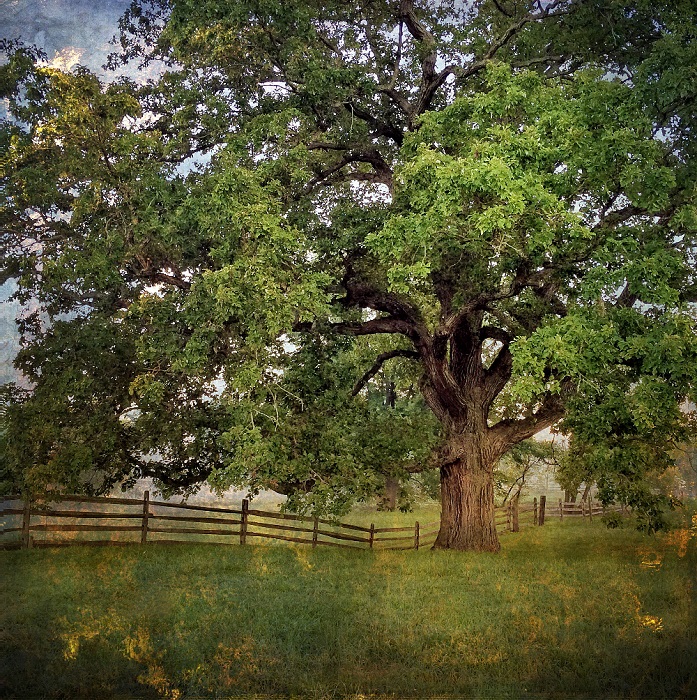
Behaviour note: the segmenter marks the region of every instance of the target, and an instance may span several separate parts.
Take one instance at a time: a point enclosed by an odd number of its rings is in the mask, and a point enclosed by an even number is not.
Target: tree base
[[[441,468],[441,495],[442,509],[440,530],[433,548],[464,551],[497,553],[501,550],[495,523],[493,477],[493,465],[478,464],[475,469],[459,460]]]
[[[435,550],[445,550],[466,551],[478,553],[498,553],[501,548],[497,536],[494,542],[473,542],[467,541],[465,542],[457,540],[443,543],[437,538],[432,548]]]

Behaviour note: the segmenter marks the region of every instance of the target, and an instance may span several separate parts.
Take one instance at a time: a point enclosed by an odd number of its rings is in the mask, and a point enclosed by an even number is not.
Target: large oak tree
[[[446,2],[279,2],[275,0],[160,0],[134,3],[122,22],[121,49],[111,66],[160,66],[158,78],[145,84],[118,77],[105,84],[84,68],[68,74],[41,65],[34,51],[11,44],[0,81],[12,115],[2,131],[2,239],[7,275],[19,279],[21,298],[38,300],[39,308],[20,322],[25,342],[17,364],[33,383],[32,391],[13,394],[4,437],[6,467],[15,483],[98,489],[145,474],[176,490],[208,480],[220,488],[236,483],[308,495],[317,508],[367,493],[386,475],[440,468],[443,518],[435,547],[495,551],[499,548],[493,517],[493,470],[497,460],[515,445],[559,421],[605,456],[607,488],[614,494],[659,463],[688,425],[678,406],[695,389],[695,111],[696,21],[693,3],[601,0]],[[390,366],[403,409],[388,412],[372,405],[365,393]],[[418,411],[422,400],[437,421],[438,431]]]

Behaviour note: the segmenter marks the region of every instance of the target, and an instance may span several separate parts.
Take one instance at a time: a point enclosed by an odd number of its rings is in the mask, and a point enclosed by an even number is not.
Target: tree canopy
[[[0,86],[10,108],[0,136],[4,275],[19,280],[19,299],[38,299],[38,309],[20,320],[24,343],[16,364],[32,382],[31,390],[14,390],[5,411],[4,462],[9,481],[27,488],[105,489],[147,474],[172,490],[187,490],[207,479],[217,487],[276,488],[317,509],[339,508],[376,490],[384,476],[440,467],[443,514],[437,547],[498,550],[493,514],[493,465],[513,446],[561,420],[600,471],[608,494],[626,496],[646,472],[664,464],[672,444],[685,438],[690,418],[679,407],[695,391],[696,205],[695,175],[696,12],[691,2],[584,0],[371,3],[185,0],[135,0],[121,22],[120,49],[110,60],[115,78],[105,83],[83,67],[67,73],[42,65],[36,51],[9,41]],[[117,75],[120,65],[161,65],[160,77],[143,83]],[[395,411],[374,398],[381,376],[395,385]]]

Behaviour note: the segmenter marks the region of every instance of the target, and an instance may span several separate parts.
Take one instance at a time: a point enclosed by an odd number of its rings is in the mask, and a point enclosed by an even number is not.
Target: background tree
[[[679,445],[674,454],[676,467],[678,486],[682,498],[697,498],[697,445],[693,442],[690,444],[685,444]]]
[[[566,451],[558,457],[555,474],[556,479],[564,493],[564,502],[575,503],[582,485],[585,481],[587,491],[597,482],[598,474],[594,468],[599,466],[585,459],[583,451],[575,443],[572,449]],[[584,489],[584,497],[587,495]]]
[[[530,477],[539,471],[553,471],[559,456],[559,448],[554,448],[552,442],[530,439],[517,444],[499,461],[494,473],[496,499],[501,506],[520,497]]]
[[[315,372],[325,393],[337,342],[364,353],[369,336],[383,337],[379,351],[355,375],[355,397],[386,362],[413,363],[421,395],[440,425],[440,447],[421,466],[441,468],[442,520],[436,547],[496,551],[499,547],[493,520],[493,470],[497,460],[515,445],[566,416],[568,426],[586,442],[613,449],[619,439],[637,475],[646,463],[645,437],[654,453],[681,436],[686,420],[676,407],[695,387],[695,207],[695,13],[691,3],[588,1],[437,3],[297,3],[166,0],[134,3],[122,22],[122,61],[162,61],[167,68],[159,81],[141,87],[122,78],[104,86],[84,68],[67,74],[37,65],[32,51],[12,46],[0,80],[12,117],[2,135],[3,245],[7,275],[20,279],[20,298],[37,297],[50,325],[35,314],[22,322],[25,345],[17,361],[35,388],[8,407],[8,469],[30,483],[101,489],[136,475],[152,475],[171,488],[186,489],[207,478],[220,487],[243,480],[304,492],[311,463],[341,477],[312,483],[343,501],[366,480],[300,444],[289,464],[267,458],[272,427],[282,454],[307,418],[278,399],[293,376]]]

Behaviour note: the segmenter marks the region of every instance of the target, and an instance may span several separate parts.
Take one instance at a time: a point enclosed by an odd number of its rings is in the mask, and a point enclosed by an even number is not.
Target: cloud
[[[58,69],[62,71],[68,71],[74,66],[80,63],[81,59],[85,52],[85,48],[80,48],[73,46],[67,46],[57,51],[56,51],[52,59],[43,63],[49,67]]]

